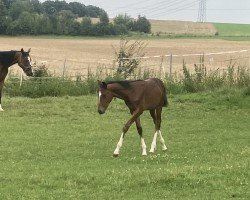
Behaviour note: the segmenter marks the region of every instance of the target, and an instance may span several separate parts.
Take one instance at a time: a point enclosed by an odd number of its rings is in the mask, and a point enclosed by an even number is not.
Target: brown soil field
[[[72,38],[60,38],[23,37],[0,37],[0,51],[9,50],[18,50],[22,48],[26,49],[31,48],[31,56],[33,65],[40,65],[44,64],[52,74],[60,75],[65,74],[74,76],[77,75],[86,75],[89,68],[94,74],[97,68],[106,68],[112,71],[112,69],[115,65],[113,61],[114,57],[114,47],[118,48],[119,44],[119,39],[106,39]],[[240,53],[216,55],[205,56],[205,65],[211,69],[225,68],[229,65],[230,61],[238,65],[250,65],[249,55],[250,51],[250,42],[230,41],[215,39],[151,39],[149,40],[145,40],[147,46],[145,50],[146,56],[168,55],[172,53],[174,55],[192,54],[203,53],[219,52],[236,51],[245,49],[249,52]],[[159,58],[142,59],[141,68],[157,71],[162,68],[165,72],[169,72],[169,57]],[[185,57],[179,56],[173,56],[172,65],[173,66],[172,71],[179,73],[182,69],[183,58],[191,70],[195,63],[199,63],[199,56],[189,56]],[[16,66],[11,68],[12,73],[20,72],[21,71],[19,67]]]

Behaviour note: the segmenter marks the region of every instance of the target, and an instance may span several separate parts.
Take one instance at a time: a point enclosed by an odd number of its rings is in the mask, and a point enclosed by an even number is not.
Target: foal
[[[114,97],[124,100],[129,109],[132,116],[123,127],[123,131],[121,135],[120,139],[115,150],[113,154],[114,158],[118,156],[121,147],[126,133],[131,125],[135,122],[136,124],[137,130],[140,136],[142,149],[142,155],[147,155],[146,149],[146,145],[143,137],[141,124],[140,123],[140,116],[145,110],[149,110],[152,118],[155,125],[155,132],[151,146],[150,152],[154,153],[156,149],[156,145],[157,135],[159,135],[163,150],[167,149],[165,142],[163,138],[160,130],[161,124],[161,117],[162,107],[167,106],[168,104],[165,87],[161,80],[155,78],[151,78],[146,80],[126,81],[112,81],[107,83],[98,81],[99,87],[99,99],[98,110],[99,114],[104,114],[108,106]]]
[[[23,70],[27,76],[32,76],[33,74],[31,67],[30,61],[31,61],[29,54],[30,53],[30,49],[29,48],[28,52],[24,52],[23,48],[22,47],[21,51],[0,51],[0,111],[3,111],[1,104],[2,90],[4,83],[4,81],[8,73],[8,68],[13,65],[17,63]]]

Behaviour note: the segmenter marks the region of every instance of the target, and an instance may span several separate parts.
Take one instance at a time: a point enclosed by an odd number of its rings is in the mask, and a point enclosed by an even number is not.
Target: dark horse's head
[[[113,98],[114,97],[112,92],[107,89],[107,84],[104,82],[98,81],[99,86],[98,103],[98,110],[99,114],[104,114],[106,110]]]
[[[31,62],[31,59],[29,54],[31,49],[29,49],[26,53],[23,49],[23,47],[19,53],[18,51],[17,58],[18,64],[23,70],[27,76],[33,76],[33,74],[30,62]]]

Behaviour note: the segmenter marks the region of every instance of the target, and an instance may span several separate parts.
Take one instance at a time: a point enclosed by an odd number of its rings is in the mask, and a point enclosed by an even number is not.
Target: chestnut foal
[[[155,132],[151,146],[150,152],[154,153],[156,149],[156,144],[157,136],[159,135],[163,150],[167,149],[165,142],[163,138],[160,130],[161,124],[161,117],[162,107],[167,106],[168,102],[166,92],[164,85],[162,81],[156,78],[151,78],[146,80],[124,81],[118,81],[104,82],[98,81],[99,87],[99,97],[98,110],[99,114],[104,114],[108,106],[114,97],[124,100],[129,109],[132,116],[123,127],[123,131],[120,138],[116,148],[113,154],[114,158],[118,156],[121,147],[126,133],[131,125],[135,122],[136,124],[137,130],[140,136],[142,149],[142,155],[147,155],[146,149],[146,145],[142,133],[142,128],[140,122],[140,116],[145,110],[149,110],[154,122],[155,126]]]

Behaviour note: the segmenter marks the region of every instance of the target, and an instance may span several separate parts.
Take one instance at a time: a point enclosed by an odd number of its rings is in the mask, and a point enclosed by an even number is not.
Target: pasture
[[[250,148],[249,144],[250,116],[250,103],[249,92],[231,89],[211,92],[170,96],[170,106],[163,110],[162,132],[169,150],[166,152],[162,152],[159,145],[155,154],[145,157],[141,156],[140,140],[134,125],[127,134],[119,158],[113,158],[112,154],[120,135],[122,127],[129,116],[129,112],[122,101],[116,100],[112,102],[106,114],[100,117],[97,111],[97,95],[92,95],[77,97],[47,97],[35,99],[17,97],[13,98],[5,97],[3,101],[5,112],[0,113],[1,122],[0,147],[0,199],[142,199],[249,199],[249,168]],[[148,152],[153,138],[154,127],[149,113],[145,112],[141,120]]]

